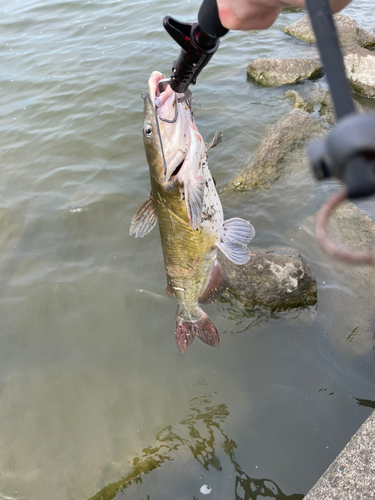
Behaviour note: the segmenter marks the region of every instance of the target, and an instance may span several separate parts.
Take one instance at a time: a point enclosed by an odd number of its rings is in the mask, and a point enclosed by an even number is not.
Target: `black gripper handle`
[[[203,1],[198,14],[198,23],[202,30],[207,34],[215,38],[219,38],[227,34],[229,30],[223,27],[220,20],[218,12],[217,1],[215,0],[203,0]]]
[[[170,80],[170,85],[173,90],[178,93],[185,93],[190,84],[195,84],[198,76],[202,70],[208,63],[218,48],[219,46],[219,38],[225,35],[228,31],[220,22],[216,0],[203,0],[198,16],[198,23],[191,24],[180,22],[170,16],[165,17],[163,23],[165,29],[176,42],[180,45],[181,49],[178,59],[173,64]]]

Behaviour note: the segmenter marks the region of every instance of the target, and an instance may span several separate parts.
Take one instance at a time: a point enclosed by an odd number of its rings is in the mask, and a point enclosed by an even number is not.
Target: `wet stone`
[[[323,127],[307,112],[301,109],[293,109],[276,123],[269,136],[262,141],[255,155],[248,165],[232,182],[226,189],[230,188],[234,188],[242,190],[250,190],[256,188],[267,189],[284,173],[285,167],[285,161],[290,153],[299,147],[303,147],[308,139],[323,134]]]
[[[300,108],[310,113],[316,110],[325,125],[334,125],[336,122],[335,112],[331,95],[329,91],[318,84],[313,83],[300,95],[296,90],[289,90],[284,93],[284,97],[289,99],[292,103],[294,108]],[[354,100],[355,107],[357,112],[363,112],[363,108],[358,102]]]
[[[231,283],[229,291],[248,308],[260,308],[272,311],[283,311],[295,308],[305,308],[309,306],[314,306],[317,302],[317,287],[315,279],[310,269],[296,250],[292,248],[283,248],[257,249],[252,248],[252,255],[250,260],[247,264],[239,266],[232,263],[227,259],[221,258],[219,259],[227,274]]]
[[[367,214],[351,202],[347,200],[338,207],[330,218],[328,229],[329,234],[340,244],[347,245],[355,251],[370,251],[375,240],[375,224]],[[356,266],[357,274],[361,274],[362,269],[368,269],[368,266]]]
[[[323,75],[322,66],[319,59],[276,59],[262,58],[252,61],[247,67],[247,71],[248,75],[259,83],[265,86],[279,86],[281,85],[295,83],[305,79],[314,79]]]
[[[333,103],[330,92],[318,85],[313,85],[309,93],[309,101],[315,106],[319,106],[319,116],[325,119],[329,125],[335,125],[336,121],[335,113]]]
[[[309,262],[314,262],[314,272],[320,285],[319,294],[319,303],[320,311],[325,317],[327,331],[335,348],[340,352],[355,356],[364,356],[374,351],[374,337],[373,330],[375,294],[375,278],[374,269],[370,266],[363,266],[349,265],[336,259],[323,250],[316,241],[315,234],[315,216],[310,216],[306,219],[298,223],[298,237],[294,231],[284,234],[287,239],[293,234],[298,248],[303,248]],[[367,214],[350,201],[346,201],[337,208],[331,216],[328,224],[327,231],[329,238],[341,246],[360,252],[370,252],[375,240],[375,224]]]
[[[360,47],[356,47],[345,52],[344,57],[344,62],[348,79],[353,90],[366,97],[375,98],[375,53]]]
[[[305,100],[301,97],[299,93],[294,90],[289,90],[284,93],[284,97],[289,99],[292,103],[294,109],[302,109],[310,113],[314,111],[314,106],[309,102]]]
[[[284,8],[283,6],[282,12],[294,13],[305,12],[305,9],[299,7],[291,6],[285,6]]]
[[[334,19],[339,39],[340,45],[346,48],[356,46],[367,48],[375,47],[375,36],[370,32],[359,27],[357,22],[345,15],[341,14],[335,14]],[[307,15],[283,29],[285,33],[308,43],[316,43],[315,36],[312,29],[309,17],[310,16]]]

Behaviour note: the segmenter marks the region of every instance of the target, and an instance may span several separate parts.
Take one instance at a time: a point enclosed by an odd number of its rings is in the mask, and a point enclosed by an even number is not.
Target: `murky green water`
[[[174,338],[175,302],[165,296],[165,275],[157,230],[140,241],[127,236],[131,218],[149,193],[149,176],[143,150],[141,128],[143,103],[140,96],[153,69],[168,72],[178,50],[161,26],[162,17],[169,13],[183,20],[195,20],[200,1],[91,1],[11,0],[0,5],[0,110],[1,150],[0,189],[0,498],[29,500],[146,499],[206,499],[199,490],[204,483],[213,489],[208,498],[300,500],[374,408],[375,344],[370,323],[373,309],[366,286],[351,287],[356,273],[338,268],[317,248],[307,218],[316,211],[333,187],[316,185],[305,165],[279,182],[266,193],[222,198],[226,215],[250,218],[257,231],[254,246],[287,245],[298,248],[318,278],[318,309],[279,317],[255,316],[235,302],[223,301],[205,308],[221,334],[221,348],[213,349],[196,340],[183,356],[178,352]],[[246,80],[246,63],[259,56],[311,56],[315,49],[284,35],[281,29],[301,14],[283,14],[273,28],[263,33],[229,33],[209,67],[202,74],[194,94],[203,108],[196,112],[196,122],[206,141],[218,128],[224,131],[224,142],[210,154],[211,169],[221,189],[245,166],[267,128],[291,108],[280,89],[257,88]],[[372,0],[359,0],[346,10],[362,27],[375,31]],[[373,202],[367,202],[366,209],[374,216]]]

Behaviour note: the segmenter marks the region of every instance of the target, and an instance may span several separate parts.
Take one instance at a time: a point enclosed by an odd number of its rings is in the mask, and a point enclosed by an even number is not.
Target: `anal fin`
[[[213,268],[210,279],[204,291],[198,300],[198,303],[209,303],[214,301],[229,287],[230,283],[229,279],[226,273],[220,264],[216,259]]]
[[[148,234],[155,226],[157,222],[157,217],[154,204],[152,199],[150,196],[141,206],[133,218],[130,226],[129,235],[135,235],[135,238],[141,238]]]

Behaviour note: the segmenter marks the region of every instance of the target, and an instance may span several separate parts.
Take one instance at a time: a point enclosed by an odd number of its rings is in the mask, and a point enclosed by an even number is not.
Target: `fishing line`
[[[175,115],[174,119],[170,120],[160,117],[158,118],[161,120],[168,123],[172,123],[176,122],[176,121],[178,117],[178,103],[177,96],[175,93]]]
[[[166,161],[165,158],[163,146],[158,120],[156,109],[156,108],[153,104],[149,92],[147,96],[147,97],[149,100],[154,111],[156,125],[159,139],[161,150],[163,160],[164,168],[164,176],[166,175],[167,171]]]

